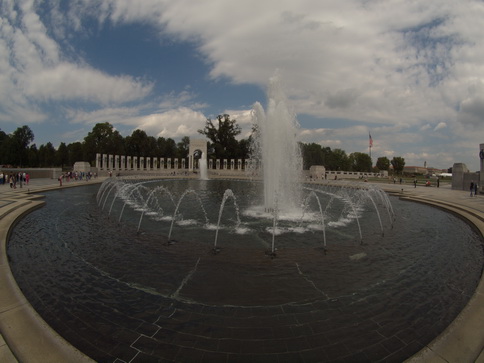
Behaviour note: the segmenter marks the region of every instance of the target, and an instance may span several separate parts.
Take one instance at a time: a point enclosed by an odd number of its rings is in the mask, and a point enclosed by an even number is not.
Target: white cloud
[[[174,138],[180,138],[184,136],[197,137],[197,135],[202,138],[202,136],[197,132],[204,127],[206,118],[202,113],[186,108],[179,108],[170,111],[132,118],[130,121],[135,125],[135,129],[141,129],[145,131],[150,135],[156,135],[157,137]]]
[[[54,100],[67,100],[72,99],[91,102],[105,105],[128,102],[141,99],[147,96],[152,90],[152,84],[146,84],[135,80],[128,76],[123,76],[113,77],[94,69],[79,66],[69,63],[61,63],[51,68],[44,67],[41,71],[30,75],[24,79],[25,88],[27,96],[45,101]]]
[[[150,21],[179,39],[195,39],[199,41],[199,49],[213,66],[210,74],[213,78],[228,77],[237,83],[265,84],[276,68],[281,69],[289,86],[288,94],[294,98],[296,111],[319,117],[345,118],[369,122],[419,124],[424,120],[436,122],[444,117],[455,122],[457,115],[454,105],[459,96],[448,97],[448,88],[456,83],[458,92],[467,87],[470,69],[478,69],[478,76],[484,77],[484,69],[481,65],[483,42],[480,32],[469,24],[479,25],[484,11],[482,4],[471,0],[459,2],[449,1],[429,1],[424,4],[399,1],[388,4],[380,2],[371,3],[356,1],[328,1],[317,3],[310,1],[282,1],[277,3],[249,0],[237,3],[218,0],[197,3],[192,1],[145,1],[142,6],[127,0],[110,1],[103,16],[117,22]],[[236,13],[227,26],[219,20]]]
[[[43,105],[52,101],[62,101],[69,100],[77,102],[88,102],[100,105],[122,104],[128,102],[142,99],[151,93],[153,87],[152,83],[135,79],[128,75],[113,76],[83,64],[82,59],[77,63],[68,62],[64,59],[59,46],[49,35],[47,30],[35,11],[34,2],[22,0],[16,8],[12,1],[8,1],[1,7],[0,30],[0,120],[17,123],[34,122],[41,122],[47,120],[49,116],[43,109]]]
[[[83,124],[94,125],[97,123],[101,123],[108,122],[112,124],[123,123],[133,124],[135,121],[125,121],[128,120],[132,120],[138,117],[140,110],[137,108],[120,107],[116,108],[104,108],[92,111],[86,111],[75,109],[70,109],[66,110],[66,115],[70,122]]]
[[[437,131],[443,129],[447,127],[447,124],[445,122],[441,122],[437,124],[433,130],[433,131]]]
[[[125,136],[137,129],[143,130],[149,135],[170,138],[180,138],[184,136],[197,137],[203,137],[197,132],[204,127],[206,119],[204,115],[198,111],[183,107],[162,112],[148,113],[142,108],[132,108],[122,107],[120,108],[104,108],[92,111],[67,110],[67,116],[72,123],[93,125],[97,123],[107,122],[129,131]]]
[[[94,16],[102,28],[108,20],[113,27],[129,23],[151,24],[160,34],[161,41],[190,40],[210,69],[209,76],[212,80],[227,80],[236,84],[265,85],[276,69],[280,68],[294,112],[324,119],[343,119],[361,127],[336,126],[301,132],[301,138],[310,142],[324,142],[352,152],[367,149],[367,131],[370,124],[374,141],[374,152],[406,154],[414,164],[425,152],[446,162],[453,153],[456,157],[469,158],[465,153],[473,153],[470,142],[479,142],[477,130],[482,130],[484,113],[484,42],[481,26],[484,15],[484,3],[476,0],[448,0],[373,2],[331,0],[319,2],[282,0],[278,2],[209,0],[201,2],[190,0],[71,0],[67,11],[61,10],[60,3],[50,3],[50,33],[38,16],[33,1],[4,0],[1,5],[0,40],[0,120],[41,121],[48,118],[42,103],[63,101],[88,102],[107,109],[90,114],[90,120],[116,120],[122,125],[147,128],[157,134],[170,135],[194,135],[205,119],[201,112],[210,106],[189,89],[166,94],[153,101],[154,83],[127,75],[111,75],[84,63],[82,59],[68,61],[61,46],[49,34],[54,34],[60,39],[69,39],[75,30],[87,38],[90,33],[85,21],[88,16]],[[229,114],[241,124],[246,135],[250,124],[250,112],[229,110]],[[434,154],[425,150],[435,130],[446,139],[446,151],[437,143]],[[142,106],[127,108],[126,103],[142,103]],[[79,110],[73,120],[83,119]]]
[[[188,90],[185,90],[178,93],[173,91],[167,94],[165,94],[161,97],[162,99],[158,106],[160,110],[167,110],[180,107],[187,105],[193,109],[202,109],[207,107],[207,104],[201,103],[192,102],[196,97],[196,95],[192,93]]]

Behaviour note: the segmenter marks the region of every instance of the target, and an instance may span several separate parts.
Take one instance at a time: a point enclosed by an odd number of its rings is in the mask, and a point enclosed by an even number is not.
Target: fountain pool
[[[174,244],[167,243],[170,221],[157,221],[154,215],[146,214],[137,233],[140,212],[135,205],[125,209],[126,217],[119,221],[121,202],[117,201],[109,214],[114,189],[103,208],[98,199],[98,185],[46,193],[46,206],[29,214],[12,231],[8,251],[14,276],[28,299],[43,318],[57,331],[80,350],[100,362],[143,362],[149,360],[180,361],[252,361],[256,360],[271,361],[402,361],[414,354],[444,330],[466,304],[479,281],[483,259],[481,240],[465,222],[441,210],[390,198],[395,215],[392,228],[385,208],[380,210],[384,231],[383,237],[372,202],[362,204],[359,211],[364,244],[360,243],[356,220],[345,221],[345,207],[333,218],[348,223],[343,229],[331,224],[332,217],[326,217],[327,254],[322,253],[322,228],[303,226],[306,232],[285,230],[275,236],[277,255],[274,259],[263,253],[271,244],[270,221],[254,233],[236,233],[236,210],[231,198],[227,199],[219,236],[220,254],[210,253],[216,230],[195,225],[188,213],[198,202],[192,193],[183,208],[184,219],[178,219],[173,228]],[[196,183],[201,201],[211,195],[217,202],[217,209],[206,208],[210,225],[217,222],[220,202],[229,186],[239,202],[240,228],[256,229],[244,225],[249,205],[243,206],[238,195],[238,189],[250,194],[257,184],[210,181],[172,182],[182,193]],[[319,209],[313,198],[311,204]]]

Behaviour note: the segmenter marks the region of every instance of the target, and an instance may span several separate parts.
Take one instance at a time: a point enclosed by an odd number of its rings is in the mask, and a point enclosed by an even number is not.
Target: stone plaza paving
[[[420,351],[412,360],[440,362],[483,362],[484,328],[482,280],[476,295],[459,320],[465,320],[450,326],[441,337],[426,346],[419,344],[409,333],[409,327],[393,323],[397,317],[379,301],[372,301],[371,297],[348,296],[343,299],[316,299],[308,296],[308,302],[303,304],[261,304],[257,306],[216,306],[160,297],[154,298],[151,305],[140,307],[139,311],[124,311],[126,307],[114,291],[105,297],[106,301],[118,301],[118,304],[110,305],[109,311],[99,313],[98,317],[118,315],[120,326],[115,332],[106,323],[105,331],[84,326],[98,343],[98,348],[91,346],[87,347],[96,361],[141,362],[151,361],[210,362],[365,362],[380,361],[399,362]],[[15,320],[10,320],[9,313],[18,308],[14,301],[5,301],[3,295],[0,299],[0,357],[0,362],[33,361],[90,361],[74,349],[67,348],[57,341],[51,344],[43,342],[44,347],[33,347],[41,340],[34,334],[52,334],[46,327],[30,328],[34,332],[26,333],[24,324],[15,331]],[[405,197],[443,205],[457,212],[467,213],[476,225],[480,224],[482,234],[484,214],[484,200],[482,196],[470,198],[466,191],[451,191],[448,187],[431,188],[384,184],[382,188]],[[9,215],[36,202],[35,195],[24,192],[33,193],[59,187],[54,180],[34,180],[22,190],[0,186],[0,222],[5,222]],[[439,326],[439,313],[431,305],[420,307],[411,328],[435,336],[446,327]],[[88,309],[89,302],[81,298],[65,307],[65,315],[74,320],[82,318],[83,312],[75,309]],[[52,328],[70,332],[61,325],[82,325],[82,323],[51,317],[50,321],[58,322]],[[120,341],[130,341],[130,346],[118,345],[108,337],[117,335]],[[158,318],[150,321],[143,318],[146,311]],[[83,181],[62,186],[67,187],[87,184]],[[1,274],[5,274],[8,267],[3,262]],[[367,315],[369,319],[351,319],[355,315],[361,318]],[[59,355],[47,351],[59,348]],[[203,262],[196,268],[203,272]],[[206,278],[216,278],[207,272]],[[52,354],[50,359],[42,354]],[[354,333],[347,335],[348,328]],[[113,348],[106,353],[108,345]],[[162,357],[157,361],[152,356]]]

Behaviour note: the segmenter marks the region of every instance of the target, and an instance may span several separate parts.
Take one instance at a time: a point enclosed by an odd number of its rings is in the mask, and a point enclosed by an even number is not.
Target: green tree
[[[188,136],[186,136],[182,138],[180,142],[177,143],[177,154],[179,158],[187,158],[188,156],[189,151],[190,139]]]
[[[148,136],[147,142],[146,153],[147,153],[146,156],[149,157],[158,156],[159,152],[157,145],[157,141],[155,137],[151,136]]]
[[[109,122],[96,124],[84,139],[84,159],[91,162],[95,160],[95,154],[98,153],[116,155],[124,154],[124,139],[114,127]]]
[[[390,160],[386,157],[380,157],[377,159],[376,166],[378,169],[379,170],[387,170],[388,172],[390,165]]]
[[[351,154],[350,154],[349,158],[350,162],[350,170],[360,172],[371,172],[372,168],[372,162],[371,158],[368,154],[359,152],[355,152]]]
[[[237,158],[243,159],[247,159],[250,157],[251,147],[252,141],[250,136],[248,139],[242,139],[238,142],[239,146],[238,149],[238,153]]]
[[[38,150],[36,144],[31,144],[28,150],[28,165],[31,167],[39,167],[39,159]]]
[[[51,142],[49,142],[45,145],[41,145],[38,152],[39,158],[39,166],[42,167],[53,167],[55,163],[55,157],[56,151]]]
[[[6,136],[3,140],[0,146],[0,152],[1,164],[14,165],[16,162],[16,157],[14,147],[13,145],[14,143],[12,136],[13,135],[6,135]]]
[[[323,150],[320,144],[315,143],[305,144],[300,144],[303,161],[303,169],[308,170],[311,166],[316,165],[324,165],[324,155]]]
[[[340,149],[334,149],[328,156],[327,164],[326,168],[333,171],[344,170],[350,170],[350,166],[351,164],[348,156],[344,150]]]
[[[68,165],[69,161],[68,149],[65,143],[61,142],[55,154],[55,162],[56,166],[60,166],[62,168],[66,165]],[[70,164],[71,167],[74,164]]]
[[[165,138],[163,137],[158,137],[156,141],[157,145],[158,155],[160,157],[165,157],[165,151],[167,146],[167,142]]]
[[[75,162],[81,161],[85,161],[84,156],[84,147],[82,143],[80,142],[75,142],[68,145],[67,144],[68,160],[68,164],[73,166]]]
[[[169,137],[166,141],[164,151],[164,155],[162,156],[169,158],[175,158],[177,155],[177,146],[174,140],[170,138]]]
[[[30,143],[34,140],[34,135],[32,131],[28,126],[24,125],[24,126],[17,128],[13,133],[11,138],[12,142],[10,146],[14,153],[14,164],[20,166],[24,166],[28,159],[28,147]]]
[[[405,165],[405,161],[404,158],[400,157],[393,157],[391,163],[394,169],[394,172],[397,174],[402,174]]]
[[[5,132],[0,129],[0,164],[6,164],[5,156],[7,149],[7,144],[9,139],[8,135]]]
[[[148,155],[148,136],[144,130],[137,129],[132,132],[131,136],[126,137],[125,142],[126,150],[127,154],[135,156],[141,156],[145,157],[151,155]]]
[[[214,125],[214,123],[211,119],[207,119],[205,126],[203,129],[198,130],[199,133],[206,136],[210,140],[215,151],[216,158],[223,159],[227,159],[238,158],[237,151],[238,147],[238,143],[235,137],[241,133],[241,128],[237,125],[236,120],[231,120],[229,114],[217,115],[217,125]]]

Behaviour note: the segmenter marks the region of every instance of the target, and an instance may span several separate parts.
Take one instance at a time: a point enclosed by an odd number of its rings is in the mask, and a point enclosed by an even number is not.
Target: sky
[[[0,129],[8,134],[26,124],[34,133],[37,147],[50,141],[55,147],[82,140],[98,122],[110,122],[124,137],[141,128],[150,136],[180,139],[185,136],[198,139],[207,118],[214,119],[220,114],[229,114],[242,128],[242,139],[250,134],[254,103],[267,103],[266,89],[271,77],[279,73],[289,107],[297,115],[299,140],[352,152],[369,152],[369,134],[373,140],[371,155],[375,164],[378,157],[403,157],[407,165],[449,168],[456,162],[464,162],[472,172],[479,169],[479,144],[484,142],[484,2],[475,0],[256,0],[68,0],[1,0],[0,5]]]

